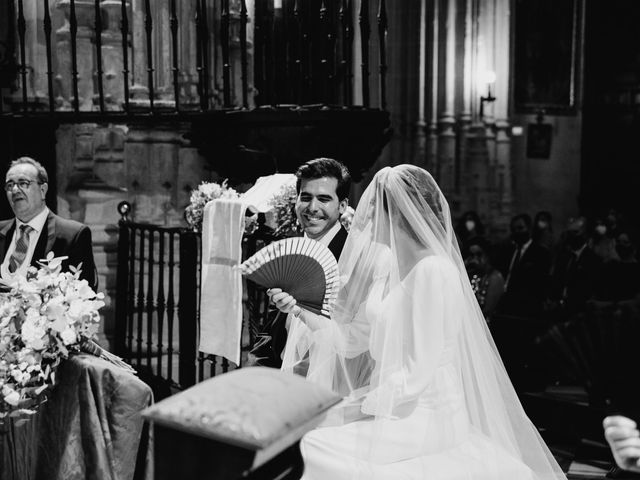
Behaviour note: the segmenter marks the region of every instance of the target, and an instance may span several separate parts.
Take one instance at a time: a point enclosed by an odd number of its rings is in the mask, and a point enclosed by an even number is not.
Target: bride
[[[307,379],[339,392],[345,400],[331,410],[323,425],[307,434],[300,444],[305,463],[305,480],[399,479],[565,479],[564,474],[527,417],[506,374],[468,280],[453,231],[448,204],[431,175],[419,167],[403,165],[379,171],[359,202],[339,264],[344,283],[330,321],[300,308],[289,294],[273,288],[269,293],[277,307],[290,314],[289,336],[283,356],[283,369],[305,374]]]

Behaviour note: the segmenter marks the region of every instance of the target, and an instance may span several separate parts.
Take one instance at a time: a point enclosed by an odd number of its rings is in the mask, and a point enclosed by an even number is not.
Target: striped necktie
[[[19,227],[20,229],[20,234],[16,242],[15,249],[10,259],[9,266],[9,272],[14,273],[24,261],[29,247],[29,234],[34,230],[31,226],[24,224]]]

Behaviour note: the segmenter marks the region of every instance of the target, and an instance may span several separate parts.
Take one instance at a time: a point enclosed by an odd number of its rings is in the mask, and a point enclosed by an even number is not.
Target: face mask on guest
[[[465,223],[466,230],[470,232],[474,230],[475,228],[475,222],[472,220],[467,220]]]
[[[607,231],[607,227],[604,225],[598,225],[595,227],[595,231],[601,236],[603,236],[605,235]]]

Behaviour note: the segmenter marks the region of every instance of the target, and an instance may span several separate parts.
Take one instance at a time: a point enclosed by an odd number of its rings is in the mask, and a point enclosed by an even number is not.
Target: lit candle
[[[487,86],[487,89],[488,97],[492,97],[491,86],[495,83],[496,79],[496,75],[494,71],[486,71],[485,74],[485,82]]]

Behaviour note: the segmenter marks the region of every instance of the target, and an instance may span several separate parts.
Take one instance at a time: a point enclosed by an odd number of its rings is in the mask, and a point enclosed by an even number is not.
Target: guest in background
[[[89,227],[75,221],[62,218],[50,211],[45,202],[48,186],[48,175],[46,169],[37,161],[29,157],[20,157],[12,162],[6,174],[5,189],[8,200],[16,218],[0,222],[0,272],[3,279],[8,280],[17,275],[25,275],[29,266],[37,266],[37,262],[45,257],[51,252],[57,257],[64,256],[69,257],[61,263],[63,271],[68,271],[70,266],[81,267],[81,278],[86,280],[93,289],[97,289],[98,279],[93,255],[91,233]]]
[[[551,256],[549,250],[533,242],[531,237],[532,225],[531,217],[526,214],[519,214],[512,218],[510,226],[511,234],[511,243],[503,251],[500,270],[505,278],[505,292],[498,306],[498,312],[505,315],[532,318],[538,318],[543,311],[543,304],[547,294],[548,275],[551,262]]]
[[[617,231],[621,228],[624,228],[624,220],[619,212],[615,208],[610,208],[607,212],[605,219],[608,231],[611,237],[615,237],[619,232]]]
[[[504,279],[502,275],[493,265],[490,254],[491,250],[489,242],[480,236],[470,240],[467,249],[464,253],[465,266],[475,295],[485,317],[489,321],[491,316],[496,308],[500,299],[504,292]]]
[[[546,211],[540,211],[535,215],[532,230],[532,238],[533,242],[547,249],[551,252],[554,252],[555,242],[552,229],[552,216],[550,212]]]
[[[637,260],[635,246],[629,233],[621,231],[614,240],[617,259],[604,264],[602,268],[602,274],[598,276],[598,280],[596,290],[596,299],[604,301],[621,301],[630,300],[640,295],[640,264]]]
[[[512,218],[510,226],[511,234],[511,242],[502,252],[501,272],[505,277],[505,291],[492,317],[490,326],[495,343],[501,355],[510,378],[517,390],[527,388],[529,377],[526,367],[530,348],[536,336],[540,334],[544,326],[542,319],[543,306],[547,295],[548,276],[551,260],[550,251],[532,241],[531,234],[532,223],[530,215],[520,214]]]
[[[589,247],[605,263],[613,260],[617,260],[618,258],[615,248],[614,232],[609,230],[605,218],[601,217],[596,217],[593,222],[593,226],[589,240]]]
[[[592,251],[588,244],[587,223],[585,217],[578,217],[574,219],[570,219],[564,235],[562,246],[554,263],[551,276],[551,301],[559,307],[563,316],[570,315],[583,311],[586,303],[594,294],[597,278],[601,271],[602,260]]]
[[[485,233],[485,228],[476,211],[468,211],[461,216],[456,227],[456,233],[461,251],[466,251],[470,241],[478,237],[483,237]]]

